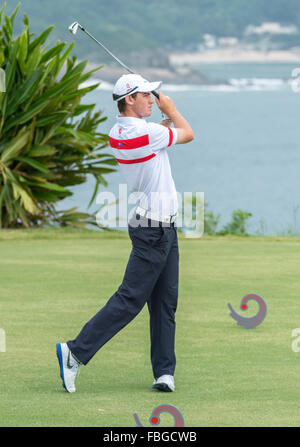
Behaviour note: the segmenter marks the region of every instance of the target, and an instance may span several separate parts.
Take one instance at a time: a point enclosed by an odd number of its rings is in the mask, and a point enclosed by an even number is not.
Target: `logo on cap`
[[[126,83],[127,90],[128,89],[130,89],[131,88],[129,84],[130,83]]]

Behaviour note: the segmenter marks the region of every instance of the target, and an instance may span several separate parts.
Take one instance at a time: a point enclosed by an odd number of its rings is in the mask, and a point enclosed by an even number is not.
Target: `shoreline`
[[[171,65],[167,67],[139,67],[137,71],[143,75],[146,79],[152,79],[156,78],[166,83],[180,85],[185,84],[194,85],[214,85],[214,82],[227,84],[227,80],[212,80],[210,79],[199,71],[190,66],[186,66],[182,67],[174,65]],[[122,67],[114,63],[112,64],[104,65],[99,72],[95,72],[92,77],[94,77],[113,84],[116,82],[119,77],[126,73]],[[99,66],[93,62],[89,62],[87,66],[87,70],[90,70]]]
[[[170,53],[169,56],[170,63],[175,66],[183,64],[208,63],[260,63],[282,63],[286,62],[295,63],[300,63],[300,48],[296,51],[282,51],[276,50],[269,51],[247,50],[237,49],[209,50],[201,52],[185,53],[187,52],[178,52]]]
[[[197,52],[189,53],[183,52],[169,53],[167,56],[167,63],[155,66],[141,66],[136,70],[140,73],[147,79],[155,78],[159,79],[165,83],[175,85],[201,85],[212,86],[219,85],[232,86],[228,79],[211,78],[203,74],[200,67],[194,66],[200,64],[245,63],[243,64],[260,63],[264,64],[285,63],[295,64],[295,68],[300,66],[300,47],[299,50],[287,51],[260,51],[236,49],[216,50],[210,50],[203,52]],[[96,79],[113,84],[124,73],[124,69],[115,63],[103,65],[100,71],[93,74]],[[90,70],[100,65],[90,61],[87,66],[86,70]]]

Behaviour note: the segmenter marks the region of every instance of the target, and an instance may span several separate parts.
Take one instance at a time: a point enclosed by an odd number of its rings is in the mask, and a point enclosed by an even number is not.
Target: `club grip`
[[[169,117],[164,113],[162,111],[162,119],[165,120],[171,121]],[[150,92],[159,100],[159,94],[155,91]]]

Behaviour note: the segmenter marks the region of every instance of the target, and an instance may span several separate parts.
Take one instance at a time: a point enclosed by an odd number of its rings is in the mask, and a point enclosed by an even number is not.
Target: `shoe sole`
[[[169,386],[168,385],[164,383],[162,383],[153,385],[152,384],[152,388],[157,389],[161,391],[168,392],[173,392],[173,390],[169,388]]]
[[[56,354],[58,359],[60,370],[60,375],[62,382],[63,388],[68,392],[67,388],[66,388],[64,380],[63,368],[63,364],[62,353],[61,346],[58,342],[56,345]]]

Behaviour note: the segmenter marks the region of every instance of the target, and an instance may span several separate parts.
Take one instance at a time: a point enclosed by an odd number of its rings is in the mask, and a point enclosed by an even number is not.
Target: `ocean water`
[[[250,234],[260,234],[267,235],[300,233],[300,127],[299,123],[300,105],[300,94],[292,90],[291,73],[296,64],[202,64],[197,67],[206,74],[212,77],[230,80],[230,85],[200,86],[163,86],[162,90],[174,99],[178,109],[192,125],[195,135],[194,141],[185,145],[175,145],[169,151],[170,164],[177,191],[183,195],[184,192],[203,192],[208,210],[220,215],[219,230],[230,221],[233,210],[240,209],[252,213],[252,217],[248,220],[247,229]],[[97,104],[96,108],[109,118],[100,127],[101,132],[108,133],[115,121],[117,109],[111,98],[111,86],[103,82],[100,87],[86,96],[84,102]],[[89,177],[86,183],[72,188],[74,195],[58,204],[57,209],[66,209],[76,205],[79,210],[86,211],[95,183],[93,178]],[[98,191],[111,191],[118,197],[119,185],[125,182],[118,172],[106,176],[109,186]],[[158,122],[162,119],[159,110],[155,107],[151,120]],[[100,207],[94,203],[88,211],[95,211]]]

